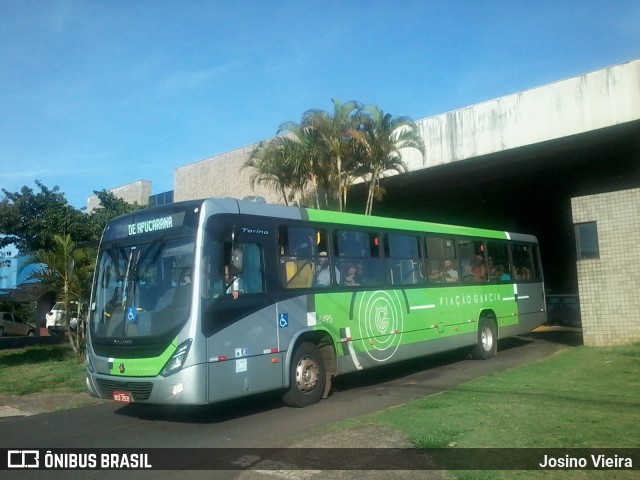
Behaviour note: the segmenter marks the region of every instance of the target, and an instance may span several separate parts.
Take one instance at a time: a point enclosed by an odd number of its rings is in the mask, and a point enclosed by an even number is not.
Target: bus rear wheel
[[[474,359],[486,360],[495,357],[497,354],[497,329],[495,321],[491,318],[482,318],[479,323],[478,335],[476,344],[471,351],[471,354]]]
[[[325,367],[320,350],[313,344],[308,342],[304,342],[297,347],[294,353],[291,364],[290,373],[290,384],[288,389],[283,396],[283,402],[288,406],[300,408],[309,406],[318,402],[321,398],[324,391],[326,380]]]

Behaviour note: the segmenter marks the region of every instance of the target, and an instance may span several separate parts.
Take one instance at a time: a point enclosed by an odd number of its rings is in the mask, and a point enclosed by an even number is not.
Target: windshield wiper
[[[132,273],[132,269],[134,253],[138,253],[135,245],[131,249],[124,280],[122,295],[122,299],[121,300],[123,311],[126,310],[126,306],[128,293],[128,288],[130,276],[133,272]]]

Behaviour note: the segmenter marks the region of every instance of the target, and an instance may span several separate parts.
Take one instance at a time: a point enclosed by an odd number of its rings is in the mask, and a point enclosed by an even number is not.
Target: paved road
[[[110,403],[41,415],[0,419],[0,448],[169,448],[173,447],[236,448],[284,447],[304,438],[311,431],[327,424],[373,412],[446,390],[484,374],[503,371],[513,366],[546,358],[560,349],[581,343],[580,332],[563,331],[553,328],[500,342],[498,357],[489,361],[461,360],[459,355],[439,355],[336,379],[331,397],[309,408],[295,409],[284,407],[276,396],[266,395],[206,407],[171,409],[163,407],[149,408],[133,405],[126,406]],[[165,471],[123,472],[118,478],[188,479],[193,478],[236,478],[239,472],[214,472],[210,475],[193,470],[179,473]],[[24,472],[12,478],[114,478],[114,472],[41,472]]]

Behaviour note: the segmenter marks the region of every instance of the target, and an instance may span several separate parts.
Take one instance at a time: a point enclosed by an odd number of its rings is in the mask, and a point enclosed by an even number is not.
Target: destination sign
[[[165,216],[167,217],[158,218],[132,223],[127,226],[129,236],[132,236],[140,234],[155,232],[163,230],[170,229],[174,226],[173,223],[173,216]]]
[[[162,208],[142,209],[115,219],[108,223],[103,236],[103,241],[107,242],[119,239],[129,239],[136,242],[141,241],[138,237],[153,238],[158,235],[177,235],[192,234],[197,229],[201,210],[201,201],[197,201],[163,206]]]

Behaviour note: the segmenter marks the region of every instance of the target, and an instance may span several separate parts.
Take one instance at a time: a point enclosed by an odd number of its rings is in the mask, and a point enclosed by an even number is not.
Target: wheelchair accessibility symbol
[[[289,324],[288,317],[288,313],[281,313],[279,316],[279,327],[282,328],[288,327],[288,322]]]
[[[127,311],[127,321],[130,323],[136,323],[138,318],[138,314],[137,309],[136,307],[129,307]]]

